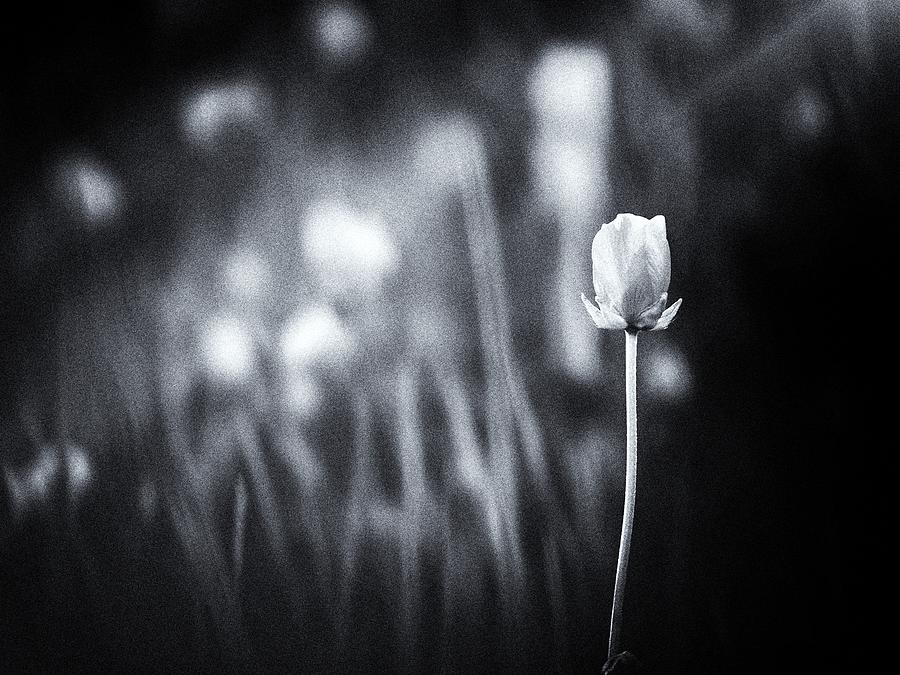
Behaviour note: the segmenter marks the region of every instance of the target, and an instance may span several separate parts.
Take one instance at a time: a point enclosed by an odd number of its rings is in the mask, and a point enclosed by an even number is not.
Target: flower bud
[[[671,323],[681,304],[681,298],[665,310],[671,269],[670,252],[666,236],[665,218],[659,215],[649,220],[632,214],[619,214],[613,222],[603,225],[594,238],[592,246],[593,277],[596,305],[592,304],[582,293],[582,301],[598,328],[633,331],[646,330],[663,330]]]

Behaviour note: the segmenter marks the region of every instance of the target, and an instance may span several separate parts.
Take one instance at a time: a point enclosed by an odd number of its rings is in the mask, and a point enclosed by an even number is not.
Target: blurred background
[[[586,2],[141,0],[112,6],[31,4],[5,14],[0,87],[0,671],[599,672],[605,657],[624,483],[623,339],[595,330],[578,297],[591,289],[590,242],[599,226],[621,212],[666,216],[673,268],[670,295],[685,302],[670,330],[642,337],[639,356],[640,469],[622,641],[651,673],[862,672],[884,629],[855,605],[888,549],[861,526],[889,502],[872,484],[894,468],[882,444],[854,414],[869,397],[865,375],[884,361],[875,332],[890,322],[887,241],[897,209],[900,6],[888,0],[633,0]]]

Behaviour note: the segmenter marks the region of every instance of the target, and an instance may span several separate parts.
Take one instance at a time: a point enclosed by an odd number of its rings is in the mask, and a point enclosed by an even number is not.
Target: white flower
[[[659,215],[649,220],[632,214],[619,214],[613,222],[603,225],[594,238],[592,246],[593,276],[596,306],[582,294],[581,299],[598,328],[633,331],[666,329],[674,318],[681,304],[681,298],[665,310],[671,269],[670,252],[666,236],[665,218]]]

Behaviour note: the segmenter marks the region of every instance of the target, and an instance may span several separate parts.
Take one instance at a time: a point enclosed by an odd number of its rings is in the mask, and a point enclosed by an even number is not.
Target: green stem
[[[637,371],[637,332],[626,331],[625,336],[626,351],[625,358],[627,427],[625,501],[611,619],[608,657],[612,657],[620,652],[622,613],[633,526],[634,509],[635,505],[637,476],[637,395],[636,391]]]

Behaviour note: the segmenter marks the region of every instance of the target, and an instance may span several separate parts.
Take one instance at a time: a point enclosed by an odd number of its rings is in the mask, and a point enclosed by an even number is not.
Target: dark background
[[[609,370],[579,379],[560,367],[543,326],[559,249],[558,222],[537,207],[527,158],[539,128],[528,102],[528,74],[548,45],[577,43],[603,48],[613,72],[607,193],[584,240],[618,212],[667,215],[673,262],[671,294],[685,302],[670,331],[641,338],[652,365],[653,343],[680,356],[681,388],[641,395],[642,462],[624,635],[649,672],[862,672],[891,647],[869,602],[882,595],[890,528],[888,430],[893,302],[891,245],[897,210],[900,12],[887,2],[645,2],[579,3],[377,2],[354,6],[367,18],[370,41],[362,58],[335,66],[315,51],[311,3],[199,1],[6,9],[0,88],[0,289],[2,340],[0,535],[0,641],[8,670],[157,669],[329,670],[382,668],[598,671],[603,661],[620,513],[622,403],[620,342],[611,335],[599,343]],[[77,335],[59,335],[56,321],[104,280],[121,287],[129,312],[142,312],[140,289],[154,289],[198,249],[185,245],[196,229],[210,228],[202,252],[217,251],[243,235],[236,223],[241,205],[279,179],[262,157],[304,105],[308,147],[326,149],[304,165],[306,174],[328,180],[327,147],[352,148],[332,161],[351,163],[374,147],[403,142],[405,125],[433,111],[469,115],[484,131],[515,345],[546,442],[553,488],[536,488],[523,477],[521,518],[527,569],[549,566],[538,551],[550,502],[575,513],[579,498],[559,476],[569,450],[612,438],[598,476],[600,532],[586,552],[559,565],[567,639],[552,635],[545,592],[527,584],[516,630],[496,613],[502,594],[489,579],[471,582],[486,607],[460,610],[460,623],[439,629],[438,564],[425,555],[420,638],[412,658],[382,644],[397,615],[396,583],[361,583],[346,608],[354,636],[344,651],[305,595],[301,620],[293,616],[265,518],[269,507],[290,522],[289,484],[272,465],[273,503],[252,487],[247,547],[239,641],[223,646],[217,609],[199,578],[216,576],[212,550],[178,539],[179,482],[159,489],[166,516],[142,523],[136,506],[141,474],[167,466],[161,394],[124,392],[106,380],[103,340],[79,356],[84,391],[57,388],[68,364],[58,359],[60,341],[80,345],[111,329],[100,320]],[[250,73],[268,94],[270,109],[259,130],[233,129],[215,149],[199,151],[184,140],[175,111],[197,82],[240,79]],[[104,227],[90,226],[55,182],[60,162],[87,148],[121,178],[129,198]],[[71,479],[59,478],[21,511],[10,478],[31,471],[44,446],[58,449],[74,440],[97,467],[72,526]],[[201,381],[193,391],[187,427],[213,427],[248,409],[265,447],[271,409]],[[361,423],[345,387],[307,425],[320,452],[337,452]],[[405,249],[422,260],[419,272],[402,272],[399,296],[407,301],[445,243],[425,226]],[[462,284],[449,318],[474,343],[472,289]],[[477,384],[493,366],[474,346],[460,358],[465,381]],[[446,421],[425,402],[423,423],[439,457],[447,443]],[[159,335],[147,335],[136,358],[154,373],[167,344]],[[364,547],[361,579],[376,578],[384,553]],[[307,565],[301,550],[291,564],[301,587]],[[75,420],[82,396],[100,411]],[[462,532],[473,518],[463,506],[454,512]],[[118,326],[114,305],[95,310]],[[139,424],[128,405],[145,400]]]

